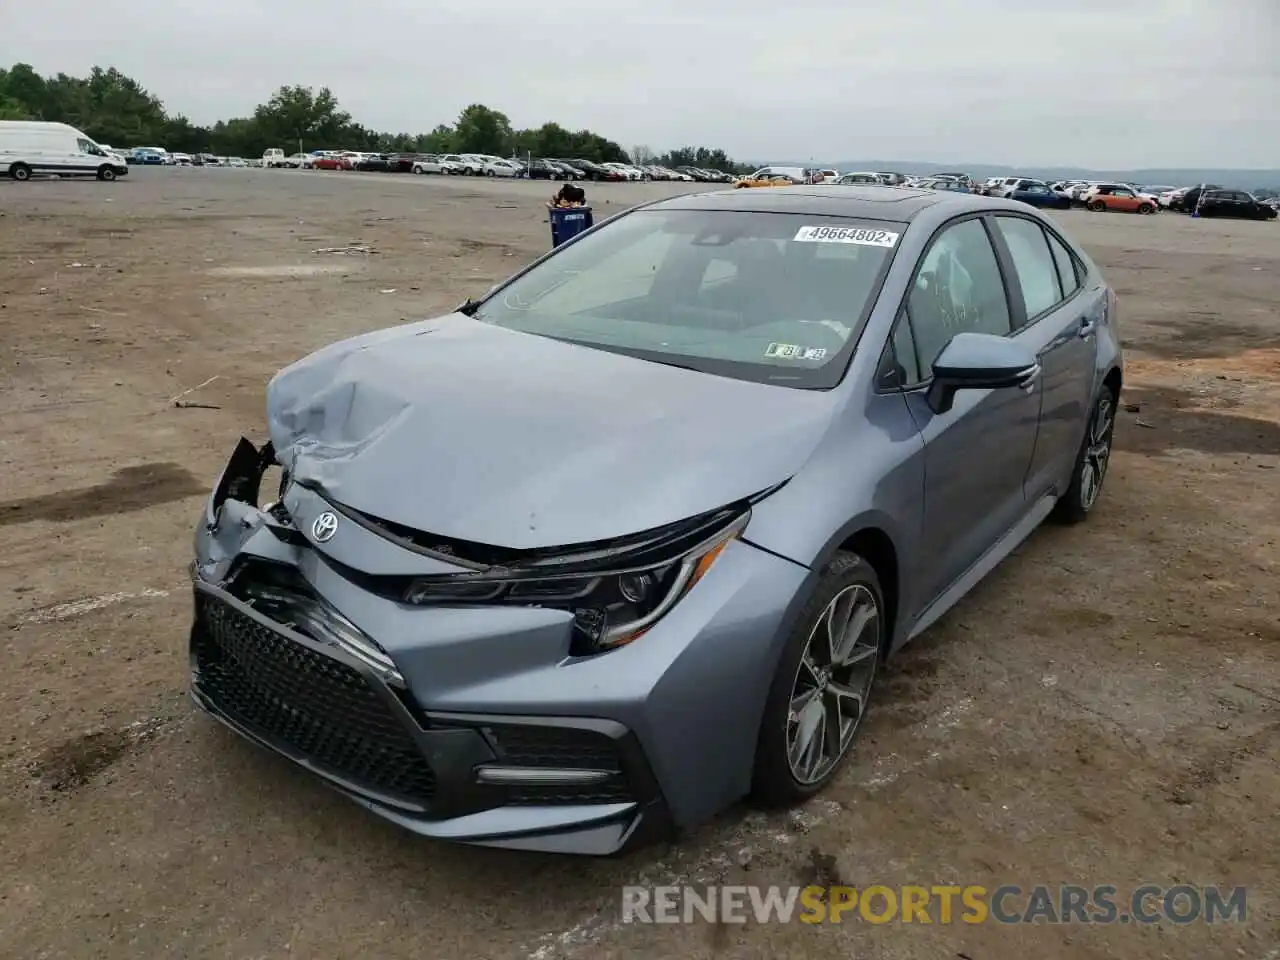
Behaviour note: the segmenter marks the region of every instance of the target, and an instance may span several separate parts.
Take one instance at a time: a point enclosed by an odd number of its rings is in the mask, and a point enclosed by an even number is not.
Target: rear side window
[[[1043,230],[1037,223],[1023,218],[1000,216],[995,218],[998,228],[1006,243],[1015,266],[1028,319],[1034,318],[1050,309],[1063,299],[1057,267]]]
[[[1046,235],[1058,272],[1064,297],[1070,297],[1080,286],[1079,272],[1074,259],[1063,243],[1051,233],[1046,230]]]

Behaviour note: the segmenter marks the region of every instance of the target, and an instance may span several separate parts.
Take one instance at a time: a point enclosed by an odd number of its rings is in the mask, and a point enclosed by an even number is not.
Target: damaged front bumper
[[[422,835],[493,846],[593,854],[609,854],[644,838],[696,824],[748,792],[759,718],[793,598],[801,596],[809,571],[729,535],[719,542],[713,562],[665,565],[660,575],[679,598],[616,644],[583,652],[583,619],[559,599],[541,602],[530,584],[593,582],[595,569],[651,563],[664,537],[638,537],[632,542],[559,556],[544,553],[516,561],[475,545],[437,543],[353,514],[315,490],[283,480],[277,503],[259,506],[263,473],[274,463],[274,452],[242,440],[217,485],[197,530],[193,571],[195,613],[189,642],[196,703],[241,735],[298,763],[371,810]],[[481,600],[460,599],[478,584],[507,585]],[[601,624],[594,640],[610,644],[609,628]],[[699,535],[683,528],[665,540]]]

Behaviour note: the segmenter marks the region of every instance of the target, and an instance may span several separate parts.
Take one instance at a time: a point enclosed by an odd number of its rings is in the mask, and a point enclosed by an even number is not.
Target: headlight
[[[739,536],[750,518],[746,510],[695,545],[682,544],[672,555],[637,566],[627,566],[625,558],[618,558],[616,567],[591,572],[538,577],[534,572],[506,577],[485,576],[420,579],[410,583],[403,595],[403,602],[416,605],[449,604],[511,604],[562,609],[574,613],[573,655],[588,655],[614,649],[636,640],[656,624],[709,570],[729,542]]]

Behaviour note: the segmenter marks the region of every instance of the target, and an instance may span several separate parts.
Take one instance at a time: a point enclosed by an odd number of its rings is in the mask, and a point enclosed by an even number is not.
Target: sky
[[[29,62],[41,73],[87,74],[91,65],[116,66],[161,98],[168,109],[201,124],[248,114],[282,84],[328,86],[357,121],[378,130],[418,133],[452,121],[467,103],[480,102],[506,113],[517,128],[555,121],[572,129],[589,128],[630,148],[706,145],[743,160],[903,160],[1126,169],[1145,167],[1280,168],[1280,0],[900,0],[484,0],[478,3],[443,3],[438,0],[132,0],[107,6],[83,0],[0,1],[0,63]]]

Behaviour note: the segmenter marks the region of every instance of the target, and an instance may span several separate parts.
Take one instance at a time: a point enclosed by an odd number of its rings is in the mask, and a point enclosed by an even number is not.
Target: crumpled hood
[[[278,373],[267,391],[269,433],[279,459],[298,481],[317,483],[332,500],[382,519],[454,539],[518,549],[586,543],[651,529],[726,505],[789,478],[808,457],[827,428],[835,398],[831,393],[757,384],[685,370],[488,325],[459,314],[393,328],[332,344]]]

